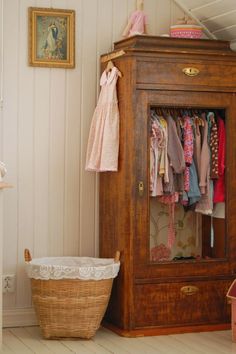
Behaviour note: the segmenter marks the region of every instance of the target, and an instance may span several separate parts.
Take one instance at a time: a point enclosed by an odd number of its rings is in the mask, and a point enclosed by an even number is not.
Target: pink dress
[[[133,13],[132,13],[129,21],[131,25],[128,36],[130,36],[138,34],[144,34],[145,28],[146,23],[147,25],[147,18],[143,11],[137,10]]]
[[[87,148],[86,165],[85,169],[88,171],[95,171],[99,172],[106,171],[117,171],[118,169],[119,132],[119,114],[116,87],[119,72],[117,68],[115,67],[109,72],[104,71],[100,80],[101,90],[96,108],[94,112],[91,124]]]

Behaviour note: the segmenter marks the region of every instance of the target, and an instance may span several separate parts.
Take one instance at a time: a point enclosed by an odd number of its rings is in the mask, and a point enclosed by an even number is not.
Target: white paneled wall
[[[100,54],[110,51],[114,42],[120,39],[130,13],[135,9],[135,0],[4,0],[4,101],[1,136],[2,158],[7,166],[8,172],[6,180],[14,185],[13,189],[5,192],[4,213],[4,251],[3,274],[16,274],[16,291],[12,294],[7,294],[3,297],[6,324],[27,324],[27,314],[31,305],[29,280],[25,277],[23,254],[24,248],[29,247],[34,257],[53,255],[84,255],[91,256],[98,255],[98,176],[84,170],[87,140],[91,120],[99,91],[98,83],[100,74],[99,59]],[[76,69],[32,68],[27,65],[27,28],[28,22],[26,9],[31,6],[71,9],[76,10]],[[144,5],[149,21],[149,34],[158,35],[169,32],[169,27],[182,13],[171,0],[145,0]]]

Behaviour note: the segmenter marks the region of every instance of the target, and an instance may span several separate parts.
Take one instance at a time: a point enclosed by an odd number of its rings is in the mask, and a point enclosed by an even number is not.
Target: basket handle
[[[32,259],[29,249],[25,249],[24,252],[25,263],[26,262],[30,262]]]
[[[120,251],[116,251],[114,259],[114,262],[117,263],[120,261]]]

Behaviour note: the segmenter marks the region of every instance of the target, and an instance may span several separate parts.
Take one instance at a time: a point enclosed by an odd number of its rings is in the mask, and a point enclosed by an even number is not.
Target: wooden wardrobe
[[[226,295],[227,289],[236,276],[236,53],[230,50],[229,42],[210,40],[177,39],[152,36],[135,36],[115,43],[113,52],[109,56],[122,73],[117,85],[120,119],[119,171],[101,173],[99,201],[100,257],[113,257],[116,250],[121,250],[121,266],[119,276],[114,282],[111,299],[105,317],[104,323],[121,335],[128,336],[150,335],[224,329],[230,327],[230,306],[227,302]],[[209,241],[210,227],[208,217],[202,217],[202,257],[198,259],[186,259],[175,261],[153,262],[150,257],[150,196],[149,189],[150,177],[149,164],[150,148],[149,144],[150,120],[150,110],[153,108],[219,109],[225,113],[226,139],[226,159],[225,180],[226,187],[225,218],[221,223],[223,242],[219,244],[220,249],[212,257]],[[106,56],[101,57],[105,62]]]

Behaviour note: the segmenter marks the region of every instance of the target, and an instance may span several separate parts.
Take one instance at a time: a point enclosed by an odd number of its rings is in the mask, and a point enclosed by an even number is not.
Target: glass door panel
[[[150,192],[149,214],[150,218],[150,262],[175,262],[208,260],[226,257],[225,197],[224,193],[225,175],[225,110],[216,108],[200,108],[152,106],[150,110],[150,134],[149,138],[150,156],[149,162]]]

